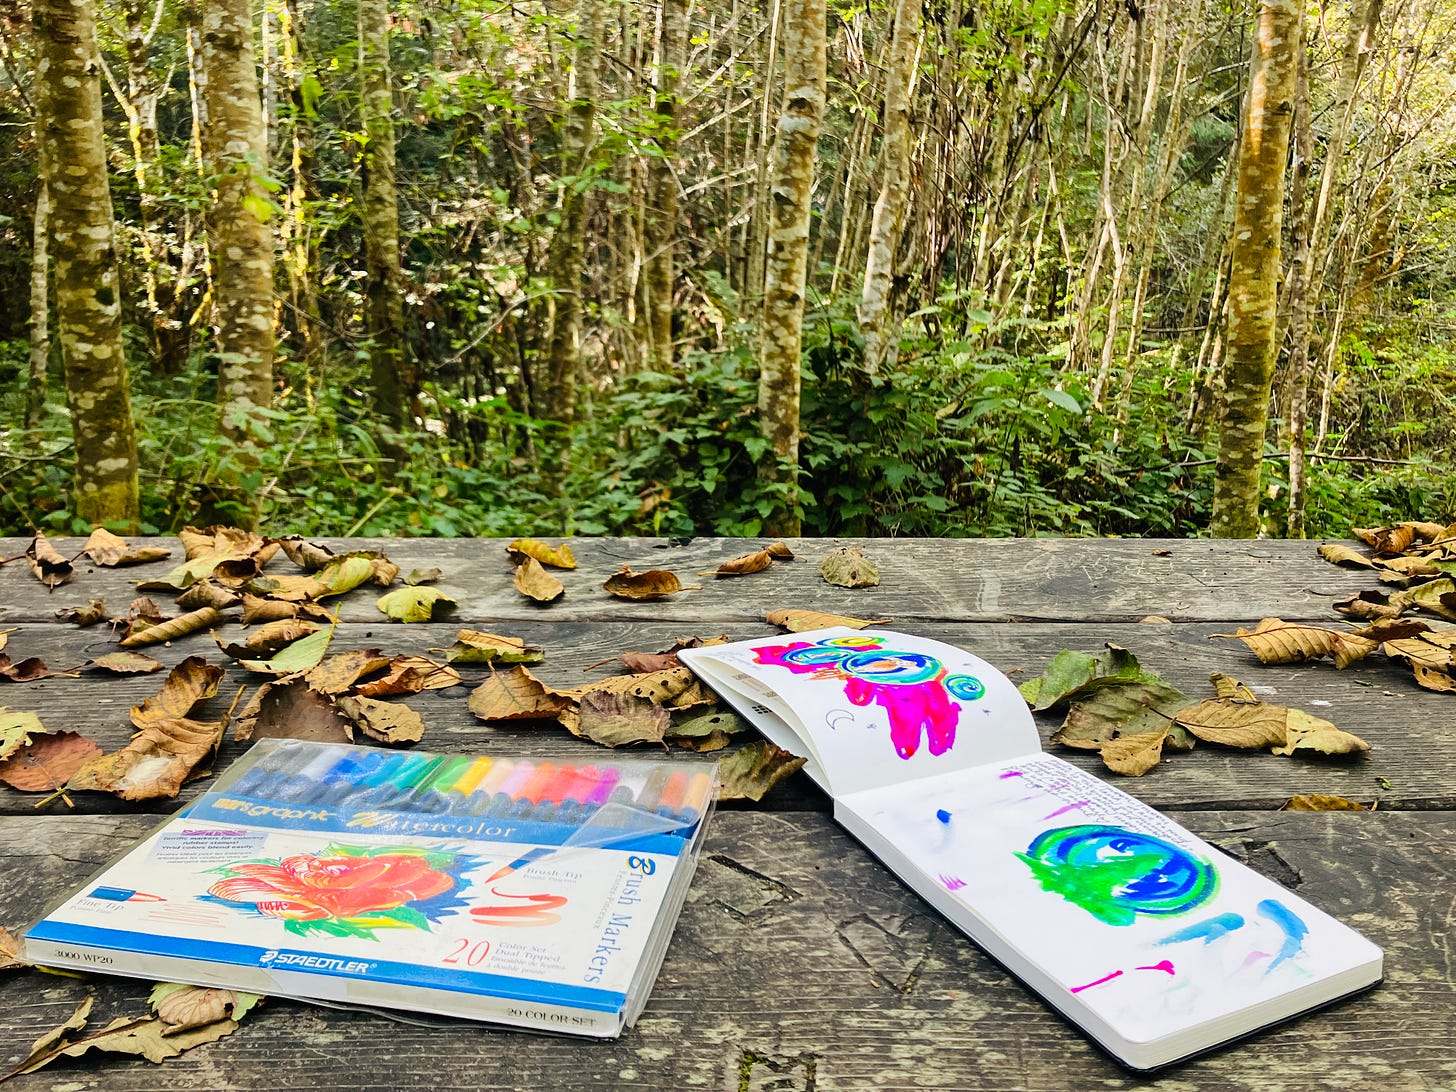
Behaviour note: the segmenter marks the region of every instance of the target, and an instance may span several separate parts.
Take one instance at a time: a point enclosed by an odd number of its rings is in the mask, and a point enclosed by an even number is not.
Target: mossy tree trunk
[[[37,0],[32,10],[37,50],[36,78],[38,135],[47,146],[41,160],[49,166],[51,256],[54,268],[55,304],[75,446],[74,485],[76,515],[89,524],[111,523],[134,529],[139,523],[137,456],[123,343],[116,247],[106,160],[94,6],[86,0]]]
[[[650,339],[654,367],[669,372],[674,364],[673,329],[674,296],[676,280],[675,245],[680,226],[679,189],[676,160],[679,127],[678,106],[682,77],[688,58],[690,0],[663,0],[655,106],[657,130],[656,141],[662,154],[650,161],[649,172],[653,213],[646,222],[647,247],[646,274]]]
[[[785,99],[775,142],[763,307],[758,406],[760,425],[769,445],[759,471],[765,485],[781,488],[763,528],[765,534],[796,536],[801,529],[797,491],[800,415],[800,365],[816,145],[824,112],[826,92],[826,6],[824,0],[784,0]]]
[[[219,358],[218,397],[222,435],[248,445],[251,425],[271,402],[276,341],[273,289],[274,239],[269,223],[274,205],[267,197],[265,135],[256,67],[251,6],[247,0],[200,0],[200,30],[202,62],[207,78],[203,91],[206,131],[202,142],[208,172],[216,181],[216,193],[208,218],[214,273]]]
[[[1285,172],[1296,89],[1298,44],[1302,33],[1302,5],[1293,0],[1260,0],[1256,12],[1244,133],[1239,156],[1228,300],[1228,327],[1211,533],[1220,537],[1251,538],[1257,533],[1259,489],[1270,392],[1277,346],[1275,340]]]

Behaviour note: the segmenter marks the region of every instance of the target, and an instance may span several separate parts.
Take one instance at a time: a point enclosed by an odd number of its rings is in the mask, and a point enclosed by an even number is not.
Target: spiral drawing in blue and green
[[[1217,888],[1217,875],[1211,863],[1160,838],[1115,826],[1090,824],[1047,830],[1034,839],[1026,852],[1016,854],[1030,868],[1043,889],[1055,893],[1110,925],[1130,925],[1138,915],[1173,916],[1193,910],[1211,897]]]

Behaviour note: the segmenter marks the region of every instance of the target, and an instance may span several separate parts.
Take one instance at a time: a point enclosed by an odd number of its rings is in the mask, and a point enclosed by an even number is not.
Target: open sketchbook
[[[256,744],[217,787],[174,816],[53,909],[26,934],[26,957],[35,963],[270,994],[478,1019],[581,1035],[615,1037],[639,1015],[660,966],[688,885],[717,788],[712,770],[691,762],[620,762],[580,765],[492,756],[454,756],[266,739]]]
[[[840,628],[685,650],[678,656],[781,747],[807,757],[805,770],[833,796],[836,818],[918,893],[1128,1068],[1143,1070],[1164,1066],[1375,984],[1382,976],[1382,952],[1360,935],[1101,779],[1042,751],[1033,718],[1013,684],[992,666],[954,646],[905,634]]]

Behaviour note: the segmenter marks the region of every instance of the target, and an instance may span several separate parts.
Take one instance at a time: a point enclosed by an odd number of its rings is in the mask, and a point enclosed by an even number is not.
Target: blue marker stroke
[[[1168,945],[1196,939],[1201,939],[1207,944],[1244,926],[1245,922],[1243,917],[1235,913],[1225,913],[1179,930],[1158,941],[1159,945]]]
[[[1275,899],[1265,899],[1258,903],[1257,910],[1261,915],[1274,922],[1285,934],[1285,940],[1277,954],[1266,970],[1266,975],[1282,962],[1293,957],[1301,951],[1304,937],[1309,933],[1307,925],[1299,917]]]

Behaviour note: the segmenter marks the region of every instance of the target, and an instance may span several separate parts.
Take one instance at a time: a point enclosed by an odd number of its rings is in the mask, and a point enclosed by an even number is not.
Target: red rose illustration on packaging
[[[354,918],[369,914],[394,910],[409,903],[427,900],[451,892],[456,882],[453,876],[432,866],[426,856],[404,853],[385,853],[369,856],[298,854],[272,864],[251,862],[229,866],[231,877],[212,884],[208,895],[231,902],[249,904],[263,915],[300,922]]]

